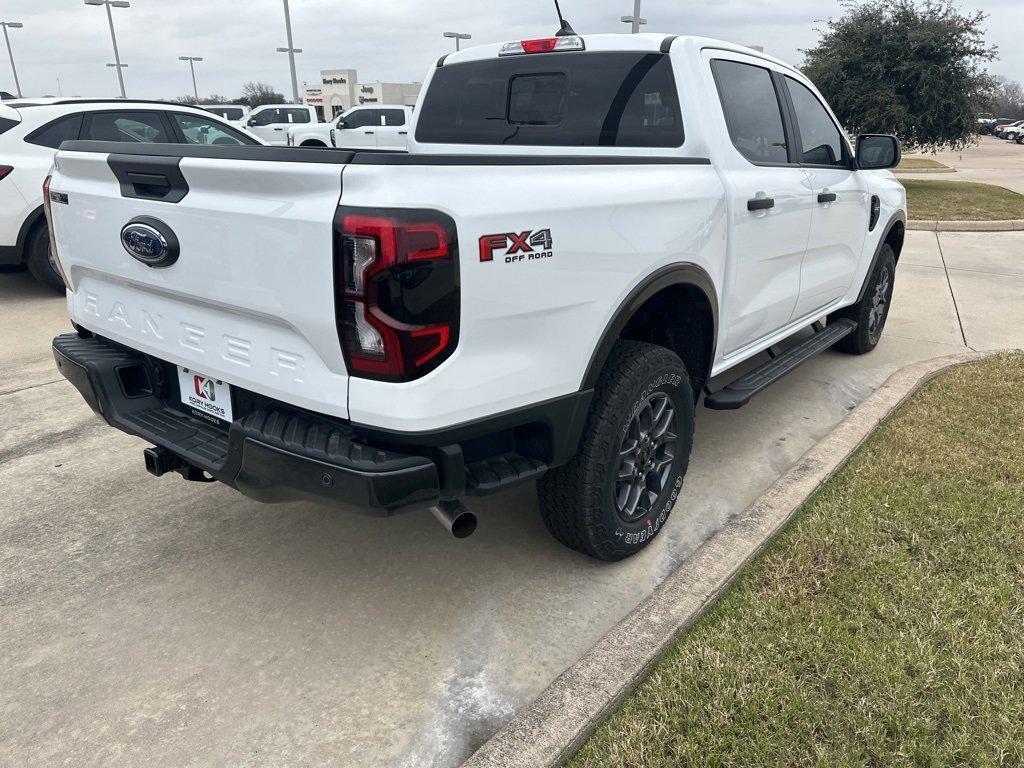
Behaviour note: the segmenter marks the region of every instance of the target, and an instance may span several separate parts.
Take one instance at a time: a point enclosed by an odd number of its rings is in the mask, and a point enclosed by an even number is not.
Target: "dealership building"
[[[304,84],[304,103],[316,108],[320,120],[328,121],[352,107],[367,104],[399,104],[414,107],[421,87],[421,83],[388,83],[377,81],[366,83],[359,82],[356,69],[330,69],[321,71],[321,79],[319,84]]]

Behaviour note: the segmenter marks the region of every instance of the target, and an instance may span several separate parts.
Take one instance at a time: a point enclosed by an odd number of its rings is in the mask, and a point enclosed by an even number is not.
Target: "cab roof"
[[[586,52],[639,51],[666,53],[679,47],[685,47],[698,51],[705,48],[713,48],[727,50],[762,59],[794,71],[795,67],[781,60],[749,47],[730,42],[707,37],[650,33],[632,34],[612,33],[575,36],[583,40]],[[438,62],[438,66],[497,58],[502,47],[508,40],[496,43],[476,46],[446,55]],[[558,56],[558,53],[545,54],[530,54]],[[541,39],[551,36],[537,35]]]

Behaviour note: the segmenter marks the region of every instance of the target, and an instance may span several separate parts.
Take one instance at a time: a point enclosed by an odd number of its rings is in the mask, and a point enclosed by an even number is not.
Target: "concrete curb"
[[[989,232],[1012,231],[1024,231],[1024,220],[976,221],[955,221],[909,220],[907,224],[907,230],[949,232]]]
[[[952,168],[924,168],[922,169],[893,169],[897,176],[898,177],[903,174],[945,174],[956,173],[958,169]]]
[[[579,749],[599,725],[641,681],[651,667],[686,628],[693,624],[769,541],[801,509],[807,500],[845,464],[852,454],[896,408],[940,372],[990,355],[981,353],[963,353],[909,366],[893,374],[749,507],[706,542],[631,613],[612,628],[592,649],[561,675],[464,763],[463,768],[547,768],[561,764]]]

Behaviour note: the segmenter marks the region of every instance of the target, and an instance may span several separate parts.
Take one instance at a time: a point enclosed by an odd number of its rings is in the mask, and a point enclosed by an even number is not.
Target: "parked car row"
[[[1015,142],[1019,144],[1024,144],[1024,120],[1017,120],[1013,118],[1005,117],[991,119],[979,119],[979,133],[983,135],[992,135],[996,137]]]
[[[1019,144],[1024,144],[1024,120],[1020,120],[1001,126],[998,130],[994,132],[994,135],[1005,140],[1013,141]]]

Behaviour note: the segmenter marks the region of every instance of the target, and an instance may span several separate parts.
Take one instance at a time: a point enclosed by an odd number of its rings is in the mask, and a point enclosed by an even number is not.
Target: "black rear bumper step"
[[[737,409],[747,404],[752,397],[780,379],[817,354],[827,349],[856,329],[856,322],[844,318],[832,321],[825,327],[819,330],[797,345],[783,353],[773,358],[716,392],[706,396],[704,403],[706,407],[716,410],[730,410]]]
[[[224,428],[174,408],[161,397],[158,386],[139,385],[157,378],[152,358],[122,348],[100,337],[82,338],[76,334],[64,334],[53,340],[54,357],[61,372],[81,393],[89,405],[113,427],[142,438],[182,459],[185,463],[260,501],[320,500],[353,504],[383,514],[431,506],[440,499],[438,466],[428,458],[368,445],[345,424],[278,403],[255,409]]]
[[[538,460],[511,453],[506,453],[501,455],[466,464],[466,492],[470,495],[488,495],[538,478],[548,470],[547,464]]]

